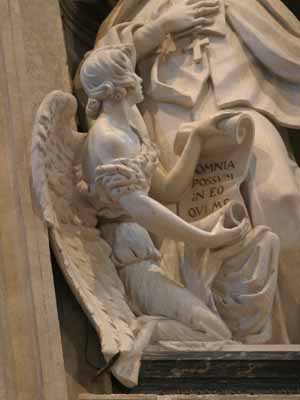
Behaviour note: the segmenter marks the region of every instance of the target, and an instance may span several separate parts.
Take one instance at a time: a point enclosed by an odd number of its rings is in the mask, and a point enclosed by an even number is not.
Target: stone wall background
[[[30,188],[30,155],[32,124],[38,106],[45,95],[52,90],[59,89],[70,90],[69,76],[58,1],[54,0],[43,2],[39,0],[0,0],[1,23],[0,28],[0,172],[0,267],[1,271],[0,284],[0,398],[4,400],[67,400],[67,391],[51,264],[47,231],[38,214]]]

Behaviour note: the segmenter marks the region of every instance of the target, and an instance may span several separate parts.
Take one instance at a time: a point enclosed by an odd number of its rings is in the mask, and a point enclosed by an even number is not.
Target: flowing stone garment
[[[172,42],[164,43],[151,54],[138,62],[138,69],[145,82],[146,99],[141,109],[153,140],[159,145],[161,162],[167,170],[173,166],[177,158],[173,150],[177,127],[181,122],[207,118],[222,109],[240,108],[250,110],[256,126],[256,132],[252,159],[246,181],[243,185],[243,196],[254,226],[262,224],[268,226],[279,236],[281,243],[279,282],[283,313],[277,313],[282,324],[286,323],[292,343],[299,343],[299,295],[298,284],[299,278],[300,188],[299,169],[287,150],[281,135],[286,136],[283,127],[300,128],[300,26],[299,22],[279,0],[254,0],[250,1],[220,0],[220,14],[216,19],[214,28],[221,34],[217,36],[207,31],[209,42],[203,49],[201,63],[192,63],[193,53],[187,49],[192,42],[192,38],[174,37]],[[177,1],[143,1],[127,0],[120,3],[100,29],[96,46],[106,43],[133,43],[133,37],[127,34],[130,30],[134,31],[142,24],[146,27],[160,7],[165,8]],[[150,29],[146,40],[152,40]],[[152,37],[156,40],[158,32],[154,32]]]

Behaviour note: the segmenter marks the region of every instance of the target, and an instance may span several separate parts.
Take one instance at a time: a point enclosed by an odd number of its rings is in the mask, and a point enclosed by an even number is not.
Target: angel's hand
[[[205,139],[211,136],[222,135],[223,131],[218,128],[218,125],[222,120],[233,117],[241,113],[239,112],[234,112],[226,111],[217,114],[207,119],[203,120],[186,123],[181,124],[179,128],[178,133],[186,135],[196,135],[203,139]]]
[[[213,24],[214,20],[212,16],[219,11],[219,0],[184,0],[175,4],[164,13],[160,16],[161,25],[166,33],[178,33],[190,29],[194,27],[205,27]]]
[[[227,246],[230,246],[236,243],[240,243],[242,247],[243,241],[251,228],[248,219],[246,218],[236,227],[228,229],[224,227],[225,214],[220,217],[220,218],[211,233],[210,239],[211,243],[210,248],[215,249],[219,248],[223,248]]]

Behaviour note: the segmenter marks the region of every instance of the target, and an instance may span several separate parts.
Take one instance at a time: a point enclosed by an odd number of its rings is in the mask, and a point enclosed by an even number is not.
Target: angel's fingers
[[[217,221],[217,222],[214,228],[212,229],[215,230],[216,230],[222,227],[222,228],[224,227],[225,215],[226,214],[221,214],[221,215]]]
[[[231,229],[231,231],[235,236],[241,238],[239,239],[243,239],[246,236],[249,231],[249,227],[248,222],[245,218],[241,223],[241,224],[236,227]]]
[[[189,130],[190,128],[185,126],[181,126],[178,128],[178,132],[181,132]]]
[[[209,135],[213,136],[224,135],[224,134],[223,130],[216,128],[209,128],[208,132],[209,134]]]
[[[187,126],[180,126],[178,130],[178,133],[191,133],[193,129],[191,126],[185,125]]]
[[[227,230],[233,234],[231,235],[240,236],[243,232],[243,227],[241,224],[236,227],[228,229]]]
[[[242,233],[245,237],[248,234],[251,229],[251,225],[249,220],[247,219],[249,218],[245,218],[241,223],[240,225],[242,230]]]
[[[187,123],[183,123],[179,126],[179,130],[182,129],[187,128],[191,128],[192,127],[192,123],[188,122]]]
[[[192,131],[191,129],[184,129],[177,132],[183,135],[189,135],[193,132]]]
[[[248,218],[244,218],[239,224],[236,228],[245,229],[248,227],[249,223],[249,222]]]
[[[212,120],[214,124],[218,124],[220,122],[225,119],[234,117],[241,114],[241,112],[237,111],[226,111],[219,113],[212,117]]]

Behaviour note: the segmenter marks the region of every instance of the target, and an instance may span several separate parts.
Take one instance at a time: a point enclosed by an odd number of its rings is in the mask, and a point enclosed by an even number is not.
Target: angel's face
[[[132,105],[137,104],[143,101],[144,99],[143,91],[142,86],[142,78],[141,78],[135,73],[133,73],[133,81],[131,85],[127,88],[128,94],[128,99],[129,101]]]
[[[129,58],[128,60],[128,69],[130,76],[130,83],[126,86],[127,92],[127,99],[131,105],[134,105],[139,103],[143,101],[144,99],[142,84],[143,80],[136,74],[134,70],[131,62]]]
[[[128,81],[125,87],[127,90],[127,98],[128,102],[132,105],[134,105],[143,101],[144,97],[142,87],[142,78],[139,77],[135,72],[133,68],[132,62],[129,57],[127,57],[126,64],[127,69],[126,74],[128,74]]]

